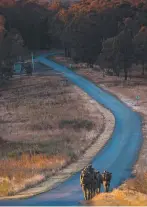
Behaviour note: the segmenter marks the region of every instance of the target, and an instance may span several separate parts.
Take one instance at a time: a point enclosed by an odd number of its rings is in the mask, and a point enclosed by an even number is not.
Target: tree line
[[[19,55],[24,54],[29,50],[60,48],[65,50],[65,56],[71,57],[76,62],[87,62],[92,68],[95,61],[103,68],[111,68],[115,75],[119,76],[121,71],[124,71],[126,81],[129,69],[133,63],[142,65],[142,74],[144,74],[147,61],[147,57],[146,53],[147,47],[147,2],[138,0],[82,0],[71,4],[60,1],[42,2],[43,1],[25,0],[18,1],[12,0],[2,0],[0,4],[0,66],[4,62],[14,62]]]

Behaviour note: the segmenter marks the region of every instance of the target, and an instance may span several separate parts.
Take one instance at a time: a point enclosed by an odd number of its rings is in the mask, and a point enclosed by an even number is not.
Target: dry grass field
[[[71,162],[75,161],[78,157],[82,155],[85,149],[92,144],[95,134],[98,136],[103,129],[104,120],[101,113],[95,114],[91,103],[86,103],[84,98],[85,94],[80,91],[63,77],[55,75],[50,76],[40,76],[24,77],[26,76],[11,80],[9,84],[0,89],[0,172],[0,196],[12,195],[20,191],[46,179],[46,177],[50,176],[57,172],[57,171]]]

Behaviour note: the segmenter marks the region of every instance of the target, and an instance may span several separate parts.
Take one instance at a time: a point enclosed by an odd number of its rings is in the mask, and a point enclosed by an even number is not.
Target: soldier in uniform
[[[84,196],[84,199],[87,200],[89,199],[88,189],[89,185],[89,179],[90,173],[85,169],[87,168],[83,169],[83,170],[80,177],[80,182]]]
[[[95,177],[95,170],[92,166],[92,164],[90,164],[87,169],[89,171],[90,175],[90,180],[91,178],[89,185],[89,192],[90,198],[91,200],[94,196],[94,191],[95,193],[94,189]]]
[[[100,193],[101,186],[102,182],[102,176],[99,171],[95,171],[95,176],[94,189],[94,195],[98,193]]]
[[[93,169],[91,164],[89,165],[82,170],[80,178],[80,182],[84,195],[85,200],[88,200],[92,198],[92,183],[94,171],[94,169]]]
[[[109,171],[104,171],[102,175],[103,185],[106,193],[107,192],[108,192],[110,187],[110,183],[112,178],[112,173],[108,172]]]
[[[92,173],[91,171],[91,197],[92,199],[95,195],[96,189],[96,185],[97,181],[96,178],[97,180],[96,176],[96,172],[98,172],[94,169]]]

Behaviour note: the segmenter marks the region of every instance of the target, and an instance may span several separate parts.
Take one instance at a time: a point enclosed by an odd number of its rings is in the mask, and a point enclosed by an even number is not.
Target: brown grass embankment
[[[40,76],[24,77],[11,80],[9,84],[0,90],[0,112],[0,129],[1,133],[0,146],[0,195],[3,196],[10,195],[44,180],[46,176],[50,176],[69,163],[75,161],[93,141],[94,138],[100,134],[103,128],[104,121],[102,115],[98,110],[94,110],[89,100],[85,101],[84,97],[85,95],[63,77],[51,75],[53,76]]]

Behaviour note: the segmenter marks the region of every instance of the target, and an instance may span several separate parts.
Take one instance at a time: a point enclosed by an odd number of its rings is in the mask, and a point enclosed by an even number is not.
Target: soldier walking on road
[[[107,192],[108,192],[110,187],[110,183],[112,178],[112,173],[108,172],[109,171],[104,171],[104,173],[102,175],[103,185],[106,193]]]
[[[85,168],[83,170],[81,173],[80,179],[80,183],[83,191],[85,200],[88,200],[92,198],[92,183],[94,171],[94,169],[93,169],[91,164],[89,165]]]
[[[102,181],[102,176],[99,171],[95,171],[95,177],[94,190],[94,196],[99,193],[100,193]]]

